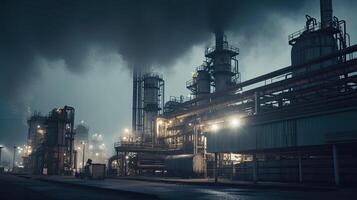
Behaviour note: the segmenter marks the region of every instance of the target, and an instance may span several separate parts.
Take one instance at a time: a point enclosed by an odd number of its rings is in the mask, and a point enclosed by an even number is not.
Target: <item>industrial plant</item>
[[[242,82],[239,70],[239,49],[230,45],[229,40],[221,29],[215,31],[215,46],[205,49],[205,61],[196,68],[191,80],[185,83],[194,98],[188,100],[172,97],[165,102],[164,81],[161,75],[138,68],[133,71],[133,97],[132,130],[124,133],[122,139],[114,144],[116,154],[109,159],[108,168],[109,174],[120,176],[153,174],[158,176],[195,177],[227,178],[235,180],[294,182],[319,182],[337,184],[356,183],[357,177],[356,168],[357,164],[356,153],[357,126],[355,122],[357,114],[356,84],[357,60],[353,57],[357,49],[357,45],[350,45],[350,39],[346,29],[346,22],[333,15],[332,0],[320,0],[321,22],[307,14],[304,28],[288,36],[288,42],[291,46],[291,65],[269,73]]]
[[[333,15],[332,0],[320,0],[320,22],[314,17],[306,15],[306,24],[302,29],[288,36],[288,43],[291,47],[291,65],[246,81],[242,81],[239,66],[239,49],[231,45],[223,30],[215,30],[215,44],[204,51],[204,62],[196,67],[191,80],[184,83],[193,98],[171,97],[165,102],[165,82],[163,76],[149,69],[137,68],[133,69],[132,128],[123,132],[119,141],[114,142],[115,154],[108,158],[107,153],[108,148],[103,141],[103,135],[99,133],[90,134],[88,125],[82,121],[77,126],[74,121],[75,109],[69,106],[53,109],[47,116],[36,112],[28,119],[28,133],[27,144],[17,148],[23,159],[21,164],[27,173],[46,175],[71,175],[79,173],[87,166],[97,166],[91,163],[103,163],[99,167],[106,170],[106,176],[147,176],[190,178],[211,178],[217,183],[220,178],[255,182],[259,181],[278,182],[348,184],[357,182],[357,147],[357,124],[355,120],[357,116],[357,60],[354,55],[357,50],[357,45],[351,45],[346,23]]]

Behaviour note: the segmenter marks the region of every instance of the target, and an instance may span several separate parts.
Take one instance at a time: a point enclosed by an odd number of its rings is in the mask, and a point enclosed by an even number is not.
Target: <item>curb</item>
[[[239,187],[240,188],[248,188],[269,189],[274,189],[287,190],[316,191],[331,191],[338,190],[338,188],[337,187],[321,186],[312,186],[300,185],[302,186],[296,185],[265,185],[257,183],[257,184],[234,183],[228,183],[220,182],[216,183],[212,182],[200,182],[180,181],[159,179],[158,179],[136,178],[138,177],[133,178],[127,177],[109,177],[112,179],[133,180],[139,181],[156,182],[162,183],[177,184],[195,185],[208,186],[222,186],[235,188]]]

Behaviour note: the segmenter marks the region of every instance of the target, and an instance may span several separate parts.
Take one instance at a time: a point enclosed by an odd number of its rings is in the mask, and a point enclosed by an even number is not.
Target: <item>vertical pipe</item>
[[[136,129],[137,117],[136,113],[137,115],[137,70],[135,67],[133,70],[133,91],[132,108],[132,130],[135,135],[136,133]]]
[[[339,185],[340,184],[339,169],[338,158],[338,154],[337,145],[335,144],[333,144],[333,153],[332,151],[333,155],[333,163],[334,173],[334,177],[335,185]]]
[[[218,183],[218,180],[217,167],[218,154],[216,151],[214,154],[215,159],[214,160],[214,168],[213,168],[215,183]]]
[[[302,162],[301,151],[298,151],[298,167],[299,179],[299,183],[302,183],[303,181],[302,165]]]

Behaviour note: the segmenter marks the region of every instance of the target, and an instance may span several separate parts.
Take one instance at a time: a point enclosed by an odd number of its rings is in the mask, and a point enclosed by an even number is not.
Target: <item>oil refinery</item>
[[[355,120],[356,114],[356,61],[353,55],[357,49],[356,45],[350,45],[350,39],[346,29],[346,22],[333,16],[332,0],[320,0],[321,22],[306,14],[306,23],[303,29],[288,36],[288,43],[292,46],[291,55],[291,65],[258,77],[242,82],[238,64],[239,56],[239,49],[230,45],[228,39],[223,31],[215,31],[215,46],[206,49],[204,63],[197,67],[191,80],[185,83],[194,98],[186,101],[182,98],[172,98],[168,101],[164,101],[164,81],[160,75],[146,72],[136,69],[133,74],[133,102],[132,131],[115,144],[116,155],[111,158],[108,166],[113,174],[122,176],[144,174],[190,177],[224,177],[239,180],[293,182],[320,182],[338,184],[356,182],[357,175],[354,167],[357,165],[355,143],[357,137]],[[136,165],[128,165],[135,159]],[[130,154],[134,159],[127,159]]]
[[[121,199],[328,199],[354,199],[357,178],[357,44],[352,44],[346,21],[335,16],[333,5],[342,6],[329,0],[316,0],[320,16],[307,15],[301,29],[286,36],[286,45],[290,47],[289,67],[275,66],[276,70],[245,80],[246,68],[254,68],[254,73],[259,71],[251,60],[242,62],[246,45],[233,45],[242,32],[233,33],[216,7],[212,11],[209,6],[222,4],[223,10],[229,12],[229,1],[220,2],[214,0],[178,1],[153,0],[148,3],[144,1],[107,1],[103,8],[98,1],[79,1],[74,2],[62,2],[48,7],[44,2],[31,2],[24,4],[6,3],[9,9],[13,7],[25,13],[15,28],[0,20],[0,27],[18,30],[35,28],[38,32],[47,32],[43,38],[30,31],[13,48],[27,57],[19,65],[31,63],[29,68],[16,71],[16,80],[5,80],[21,87],[20,81],[33,81],[33,91],[39,90],[39,94],[25,91],[17,95],[26,106],[2,106],[13,113],[21,109],[21,117],[11,117],[4,112],[4,118],[0,117],[0,132],[4,132],[2,140],[13,139],[14,146],[0,140],[0,199]],[[175,73],[163,75],[163,64],[172,65],[183,60],[188,49],[210,44],[209,37],[213,40],[211,45],[201,49],[203,61],[190,68],[194,71],[188,80],[180,80],[183,88],[189,92],[189,96],[169,96],[179,92],[167,89],[174,81]],[[269,10],[284,1],[239,2],[243,7],[236,10],[252,7],[251,19],[246,19],[250,26],[262,13],[253,10]],[[118,70],[123,77],[114,76],[122,85],[114,84],[105,78],[113,74],[104,71],[104,66],[110,70],[113,63],[127,68]],[[16,140],[12,136],[18,129],[7,129],[13,125],[20,126],[22,122],[27,130],[18,131],[26,141],[19,145],[21,139]],[[186,39],[181,40],[169,29],[175,26],[184,29],[192,26],[195,33],[188,31],[179,34]],[[42,70],[53,70],[54,77],[45,77],[48,85],[37,79]],[[81,65],[96,66],[92,76],[78,75],[87,71]],[[0,91],[6,98],[17,89],[5,86],[7,94],[0,83]],[[9,55],[0,47],[0,64]],[[285,1],[291,12],[301,5]],[[168,45],[153,47],[151,42],[157,40]],[[222,24],[208,25],[208,18],[212,18]],[[34,110],[38,107],[50,111],[47,115]],[[57,79],[60,91],[55,90],[53,79]],[[106,90],[110,97],[102,96],[99,90]],[[123,71],[130,73],[129,79],[124,79]],[[264,68],[273,64],[264,59]],[[81,79],[83,84],[74,84],[74,79]],[[197,57],[197,53],[192,51],[189,58]],[[27,17],[37,23],[25,23]],[[127,99],[125,104],[115,94]],[[310,0],[305,6],[314,9]],[[105,80],[96,79],[102,72]],[[103,82],[106,88],[95,87]],[[188,22],[195,16],[200,20]],[[255,52],[254,59],[259,59],[259,54]],[[131,128],[120,129],[131,123]],[[27,78],[20,77],[24,70]],[[252,47],[255,43],[251,41],[246,41]],[[47,17],[51,19],[49,24],[45,23]],[[50,43],[41,41],[50,38]],[[12,17],[17,14],[4,13]],[[160,60],[154,56],[166,57]],[[52,105],[66,105],[58,108]]]

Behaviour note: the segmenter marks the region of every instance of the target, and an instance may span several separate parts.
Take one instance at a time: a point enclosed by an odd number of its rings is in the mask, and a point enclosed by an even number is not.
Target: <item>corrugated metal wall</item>
[[[207,138],[207,144],[208,152],[235,152],[257,150],[282,148],[300,146],[321,145],[336,141],[357,139],[357,111],[348,111],[350,112],[345,112],[315,116],[270,123],[254,126],[244,126],[237,130],[229,129],[224,129],[220,131],[208,133]]]

